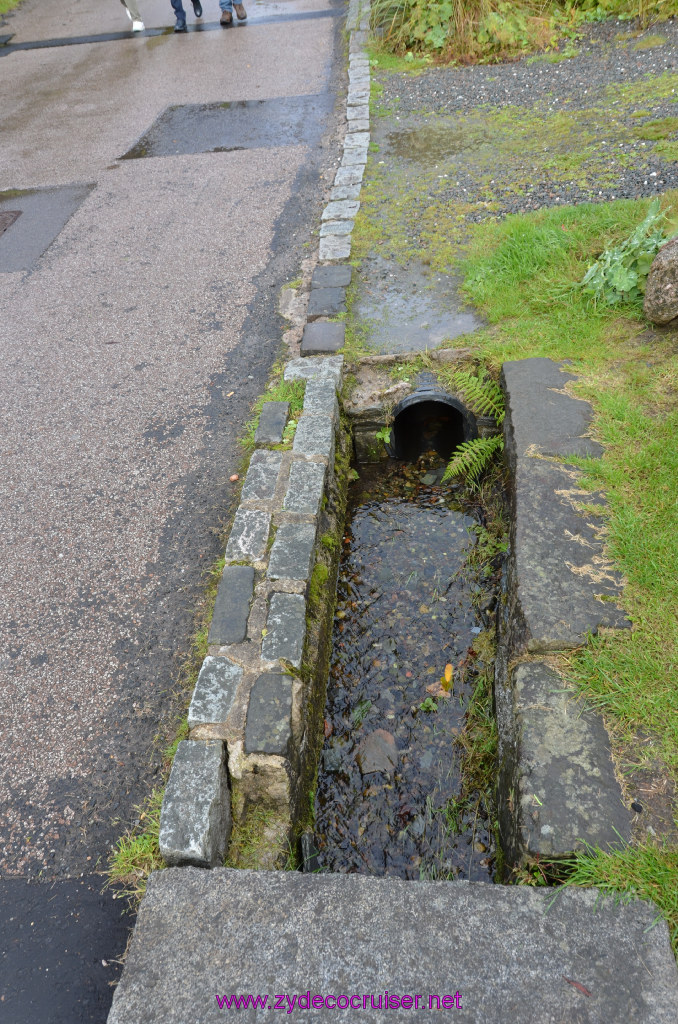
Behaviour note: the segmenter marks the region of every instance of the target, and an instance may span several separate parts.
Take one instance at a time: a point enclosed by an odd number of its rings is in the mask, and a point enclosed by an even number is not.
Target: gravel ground
[[[554,63],[542,57],[522,59],[513,63],[455,68],[432,67],[417,75],[376,72],[376,79],[384,90],[378,103],[387,116],[375,119],[373,137],[380,146],[380,158],[388,159],[396,147],[402,158],[407,145],[397,146],[398,133],[414,128],[444,130],[444,118],[476,116],[477,120],[514,107],[540,113],[547,128],[553,116],[561,111],[600,135],[599,154],[610,152],[607,181],[592,173],[587,182],[534,173],[534,179],[516,189],[515,176],[519,155],[504,167],[500,158],[490,192],[505,213],[522,212],[543,206],[646,196],[678,187],[678,163],[661,159],[648,144],[635,137],[631,131],[644,123],[642,118],[631,119],[628,99],[608,91],[616,84],[623,86],[652,77],[678,73],[678,21],[671,20],[639,33],[630,22],[611,22],[586,26],[577,56]],[[429,190],[439,198],[469,202],[488,199],[487,182],[480,180],[471,152],[467,161],[458,148],[457,154],[436,152],[434,159],[456,156],[453,186]],[[676,115],[678,87],[675,97],[652,98],[645,120]],[[667,42],[647,49],[635,49],[661,35]],[[481,208],[466,217],[472,221],[485,218],[487,211]],[[606,141],[605,134],[611,123],[618,130],[613,142]],[[619,166],[615,156],[624,154],[629,166]],[[571,141],[573,150],[579,140],[574,134]]]

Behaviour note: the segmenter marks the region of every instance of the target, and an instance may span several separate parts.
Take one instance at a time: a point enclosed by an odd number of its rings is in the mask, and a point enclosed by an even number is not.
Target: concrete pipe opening
[[[423,453],[433,450],[447,461],[462,442],[478,436],[475,418],[458,400],[443,392],[427,392],[421,393],[416,392],[401,401],[395,408],[389,448],[389,454],[398,459],[414,461]]]

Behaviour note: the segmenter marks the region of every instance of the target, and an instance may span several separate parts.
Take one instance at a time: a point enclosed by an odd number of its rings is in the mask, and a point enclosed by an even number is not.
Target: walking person
[[[234,3],[233,0],[219,0],[219,5],[222,12],[220,20],[220,24],[225,27],[232,24],[233,20],[232,10],[235,9],[238,20],[243,21],[247,19],[247,14],[242,3]]]
[[[172,7],[175,13],[176,19],[176,23],[174,29],[174,33],[183,33],[187,32],[186,16],[182,0],[171,0]],[[192,0],[192,4],[194,12],[196,18],[202,18],[203,12],[202,6],[200,0]]]
[[[145,27],[138,8],[137,0],[119,0],[125,9],[128,16],[132,23],[131,32],[138,32],[143,31]]]

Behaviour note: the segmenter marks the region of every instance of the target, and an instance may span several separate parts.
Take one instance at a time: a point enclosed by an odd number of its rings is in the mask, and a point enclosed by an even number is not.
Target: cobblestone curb
[[[334,479],[335,436],[340,423],[337,393],[340,386],[343,357],[295,360],[285,366],[285,379],[305,379],[304,405],[291,451],[257,447],[252,456],[226,548],[226,565],[218,590],[208,649],[188,710],[189,739],[181,744],[162,803],[160,851],[166,862],[176,865],[214,866],[222,860],[231,821],[231,803],[236,822],[247,802],[273,810],[278,822],[292,823],[297,799],[297,782],[303,773],[308,696],[298,672],[304,651],[308,591],[325,494]],[[278,418],[280,443],[285,419]],[[271,443],[270,425],[265,438]]]

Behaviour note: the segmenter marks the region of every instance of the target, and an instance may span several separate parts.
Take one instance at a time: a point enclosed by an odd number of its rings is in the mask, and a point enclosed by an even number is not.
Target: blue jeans
[[[171,0],[171,4],[175,14],[177,23],[185,23],[186,19],[186,14],[183,5],[182,0]],[[219,6],[222,11],[232,11],[232,4],[233,0],[219,0]]]

